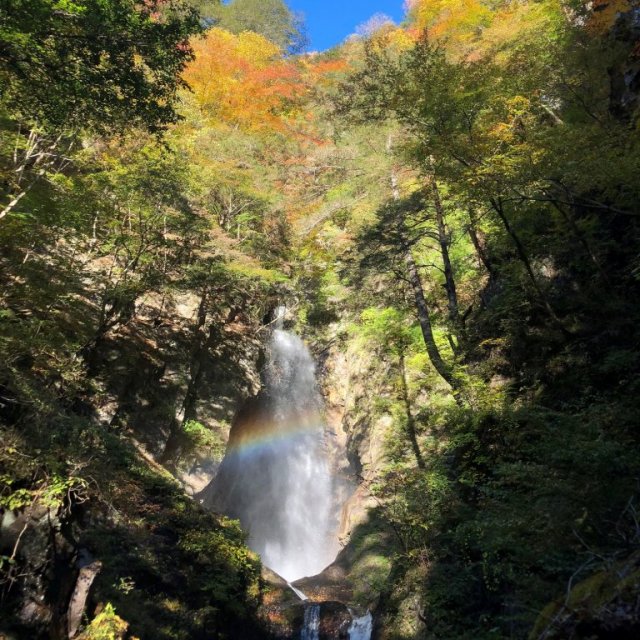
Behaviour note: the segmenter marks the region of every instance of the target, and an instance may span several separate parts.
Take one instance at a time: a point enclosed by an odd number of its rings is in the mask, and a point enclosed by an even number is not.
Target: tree
[[[359,252],[363,255],[362,267],[391,271],[396,277],[410,286],[414,299],[415,307],[425,346],[431,362],[437,372],[452,388],[457,398],[461,387],[453,372],[452,367],[445,361],[435,340],[430,309],[426,299],[418,266],[414,257],[414,247],[428,233],[429,217],[425,212],[424,192],[416,192],[402,199],[399,194],[378,211],[376,222],[364,230],[358,241]]]
[[[179,75],[191,56],[189,37],[200,30],[196,11],[179,0],[76,0],[3,0],[0,4],[0,78],[2,106],[16,119],[56,129],[104,131],[112,127],[123,128],[134,126],[157,131],[176,119],[175,103],[178,89],[184,85]]]
[[[185,85],[180,74],[192,54],[188,38],[200,29],[195,11],[178,0],[79,0],[75,2],[48,0],[4,0],[0,5],[0,113],[7,118],[3,127],[16,130],[12,161],[4,177],[4,200],[1,204],[0,220],[15,209],[36,184],[67,169],[72,161],[72,153],[81,136],[121,132],[133,127],[157,133],[178,119],[176,104],[178,90]]]
[[[221,122],[247,130],[271,132],[275,131],[287,131],[290,127],[288,121],[296,112],[296,104],[305,91],[298,67],[294,62],[283,60],[279,47],[264,36],[254,32],[245,32],[235,35],[215,26],[203,38],[194,43],[195,59],[187,66],[184,76],[204,114],[214,122]]]
[[[381,30],[395,27],[393,20],[387,15],[383,13],[376,13],[363,23],[356,27],[356,34],[361,37],[368,38],[374,35]]]
[[[300,53],[307,46],[307,40],[304,31],[304,23],[301,16],[291,11],[283,0],[232,0],[232,2],[220,6],[216,12],[216,24],[221,28],[236,34],[249,31],[262,35],[288,53]]]
[[[400,390],[400,398],[403,408],[406,433],[414,455],[417,466],[421,469],[425,469],[425,463],[419,445],[415,418],[413,413],[409,391],[406,362],[408,352],[412,342],[412,335],[401,312],[391,306],[384,309],[369,308],[365,310],[361,315],[364,331],[364,335],[383,345],[384,349],[398,358],[398,367]]]

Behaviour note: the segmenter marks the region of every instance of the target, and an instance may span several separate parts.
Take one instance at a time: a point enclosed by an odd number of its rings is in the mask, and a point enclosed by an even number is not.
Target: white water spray
[[[350,626],[348,630],[349,636],[349,640],[370,640],[373,629],[373,619],[372,614],[368,611],[366,615],[358,618],[353,618]]]
[[[338,551],[336,528],[334,486],[325,444],[325,426],[322,416],[322,404],[315,377],[315,366],[309,351],[299,337],[283,329],[284,309],[278,309],[269,349],[268,360],[265,370],[265,387],[243,432],[241,423],[232,430],[229,447],[211,492],[206,492],[204,499],[213,507],[239,519],[249,535],[249,545],[260,554],[264,563],[290,582],[303,577],[317,574],[333,561]]]

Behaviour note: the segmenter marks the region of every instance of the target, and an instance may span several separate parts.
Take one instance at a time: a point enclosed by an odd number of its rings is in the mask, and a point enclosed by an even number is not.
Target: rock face
[[[10,581],[14,582],[12,596],[19,610],[18,618],[22,625],[30,629],[35,636],[48,630],[52,637],[74,637],[85,609],[90,587],[101,567],[99,562],[86,562],[87,555],[80,554],[63,532],[63,524],[57,516],[45,503],[35,502],[23,512],[16,515],[9,511],[0,514],[0,554],[20,560],[20,576],[8,574]]]
[[[340,640],[349,638],[348,631],[353,619],[352,613],[343,602],[329,600],[322,597],[316,598],[312,596],[303,601],[282,578],[269,569],[264,567],[262,576],[265,586],[265,594],[261,614],[270,633],[278,640],[299,640],[306,621],[308,621],[311,607],[317,607],[318,624],[319,640]]]
[[[613,38],[628,48],[628,56],[609,71],[611,80],[611,93],[610,108],[613,114],[621,119],[628,120],[638,116],[638,111],[640,107],[640,44],[640,7],[634,7],[629,11],[619,14],[612,30]]]
[[[390,566],[387,559],[393,544],[391,534],[381,523],[377,515],[378,504],[370,489],[384,463],[383,444],[391,426],[391,416],[376,410],[375,401],[390,393],[386,376],[386,367],[373,354],[360,351],[355,344],[341,339],[341,326],[334,325],[325,344],[321,343],[316,348],[321,372],[320,379],[325,399],[329,425],[342,441],[355,482],[355,488],[343,503],[339,535],[342,548],[335,561],[320,574],[295,582],[296,586],[313,598],[319,600],[337,600],[364,610],[374,605],[379,595],[377,585],[387,576]]]
[[[262,577],[264,586],[263,601],[260,611],[260,615],[264,622],[265,626],[272,635],[279,640],[299,639],[304,617],[304,603],[294,592],[284,579],[268,568],[263,566]]]
[[[149,294],[138,306],[135,317],[125,326],[113,331],[101,341],[92,357],[92,366],[96,374],[104,383],[104,391],[96,403],[98,419],[105,426],[128,429],[145,452],[168,468],[182,483],[190,496],[200,491],[213,479],[221,460],[232,420],[242,403],[260,389],[259,372],[263,346],[259,325],[240,314],[230,313],[222,318],[203,312],[201,299],[190,292],[170,298]],[[201,424],[207,437],[206,442],[191,441],[182,429],[189,420]]]
[[[352,616],[348,608],[342,602],[326,601],[320,604],[320,615],[319,636],[320,640],[347,640],[349,637],[348,630],[352,620]]]
[[[349,640],[349,629],[353,621],[353,616],[348,607],[341,602],[325,601],[317,604],[312,602],[303,602],[299,602],[286,605],[282,603],[263,607],[263,614],[270,633],[277,640],[298,640],[302,638],[313,636],[309,628],[310,622],[319,640]]]

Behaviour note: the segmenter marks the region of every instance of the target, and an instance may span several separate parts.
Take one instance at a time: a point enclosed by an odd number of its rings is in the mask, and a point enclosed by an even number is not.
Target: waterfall
[[[307,601],[308,597],[302,591],[298,589],[290,583],[287,583],[287,585],[296,595],[302,601]]]
[[[305,607],[303,628],[301,634],[301,640],[319,640],[320,622],[320,605],[315,604]]]
[[[268,359],[264,373],[264,390],[239,416],[232,430],[226,456],[211,489],[205,492],[204,499],[210,506],[240,520],[248,536],[249,546],[260,554],[264,563],[290,582],[303,577],[317,574],[333,561],[338,550],[335,516],[334,488],[325,443],[325,426],[322,415],[322,404],[315,376],[315,364],[303,340],[283,328],[284,311],[279,309],[268,349]]]
[[[366,615],[358,618],[353,618],[352,622],[348,630],[349,640],[370,640],[373,629],[373,619],[372,614],[368,611]]]

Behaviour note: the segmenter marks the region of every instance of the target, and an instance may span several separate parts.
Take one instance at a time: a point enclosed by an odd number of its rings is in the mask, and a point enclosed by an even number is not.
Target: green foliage
[[[200,423],[194,420],[188,420],[183,424],[182,428],[187,441],[187,447],[192,450],[201,451],[205,451],[215,459],[221,460],[224,454],[226,444],[219,434],[209,429]]]
[[[6,492],[7,486],[10,486],[10,482],[7,482],[8,477],[4,476],[2,480],[3,482],[3,493],[8,493],[8,495],[4,495],[0,501],[0,505],[4,508],[12,511],[15,510],[19,510],[30,505],[33,501],[33,496],[31,491],[24,489],[19,489],[10,493]]]
[[[111,603],[107,603],[101,613],[93,619],[87,629],[80,636],[81,640],[118,640],[123,638],[128,628],[128,624],[117,615]]]
[[[363,337],[380,344],[384,350],[393,353],[404,353],[413,340],[404,315],[401,311],[392,307],[388,307],[384,309],[373,308],[365,309],[361,315]]]
[[[0,508],[6,509],[10,511],[20,511],[37,503],[55,512],[64,506],[76,501],[86,498],[88,490],[88,482],[82,478],[74,477],[66,477],[55,474],[43,481],[34,489],[19,488],[14,490],[13,485],[16,480],[7,475],[0,476]]]
[[[236,34],[246,31],[251,31],[264,36],[276,44],[284,51],[291,53],[301,53],[307,45],[302,16],[292,12],[283,0],[232,0],[216,8],[212,7],[211,12],[217,26]]]
[[[0,38],[4,44],[0,64],[2,82],[2,104],[21,120],[53,128],[102,130],[112,126],[121,127],[139,126],[156,130],[175,120],[176,91],[180,84],[179,75],[190,55],[188,38],[198,31],[197,14],[179,2],[161,3],[137,3],[132,0],[112,0],[105,2],[93,0],[64,1],[41,0],[19,0],[15,2],[4,2],[0,8]]]
[[[560,597],[582,567],[605,566],[637,549],[637,539],[624,524],[614,534],[609,523],[624,521],[628,503],[636,493],[638,435],[630,419],[632,382],[638,368],[634,269],[638,245],[637,204],[627,199],[637,186],[637,111],[631,102],[620,110],[612,77],[627,68],[633,38],[620,27],[601,38],[584,22],[569,20],[558,2],[506,4],[489,13],[484,3],[414,3],[415,15],[429,16],[428,31],[415,45],[399,51],[391,33],[368,37],[337,101],[337,110],[366,135],[371,119],[395,130],[396,194],[361,222],[346,274],[353,278],[360,312],[373,304],[363,289],[368,284],[400,315],[406,300],[390,297],[380,271],[403,278],[403,230],[419,265],[438,345],[447,354],[444,279],[419,185],[437,178],[450,235],[450,253],[462,312],[466,309],[464,338],[449,353],[464,400],[455,407],[441,390],[417,373],[424,370],[424,354],[412,353],[416,431],[426,468],[417,470],[414,455],[402,438],[403,410],[396,402],[383,403],[394,425],[384,449],[389,461],[375,487],[383,515],[403,542],[384,609],[390,637],[467,638],[526,637],[552,592]],[[355,331],[380,344],[394,344],[394,313],[376,311]],[[460,37],[461,25],[480,16],[483,27]],[[415,602],[423,623],[415,624]]]

